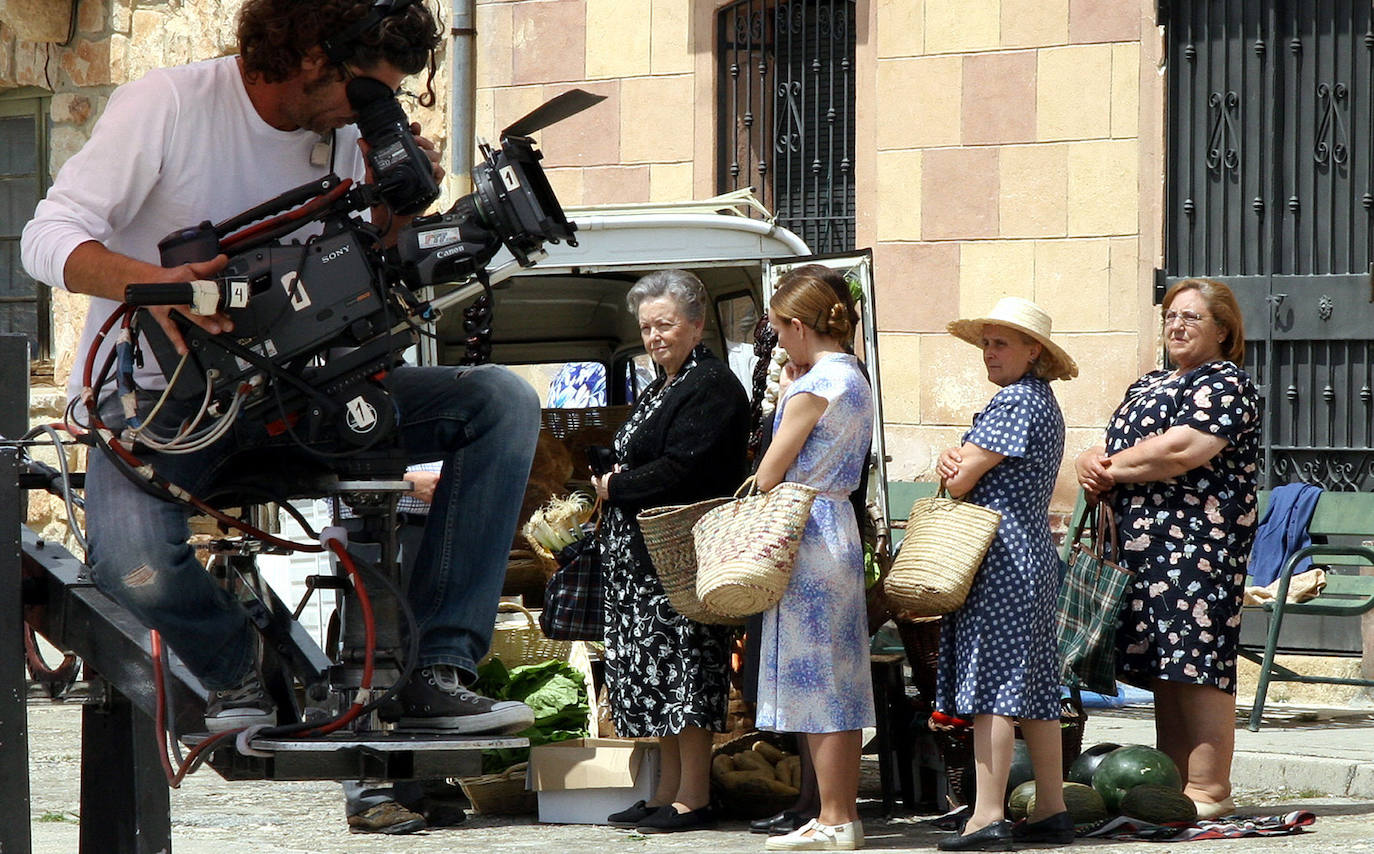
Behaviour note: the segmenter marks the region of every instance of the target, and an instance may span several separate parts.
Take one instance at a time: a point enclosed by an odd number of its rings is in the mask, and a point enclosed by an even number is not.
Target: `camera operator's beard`
[[[299,127],[323,135],[355,121],[355,114],[345,95],[343,75],[333,66],[325,66],[316,70],[314,76],[302,71],[304,77],[297,98],[284,105],[284,110],[291,121]]]

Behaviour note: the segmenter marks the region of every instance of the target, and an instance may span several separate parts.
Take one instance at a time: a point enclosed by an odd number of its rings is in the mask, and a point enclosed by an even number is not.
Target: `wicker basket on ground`
[[[521,762],[501,772],[459,779],[459,785],[472,804],[473,811],[485,815],[522,815],[535,813],[537,806],[537,793],[526,788],[528,762]]]
[[[518,612],[524,618],[512,621],[497,621],[493,632],[489,657],[499,658],[507,668],[553,660],[566,660],[574,642],[550,639],[544,635],[534,614],[523,606],[509,602],[501,602],[498,606],[498,612]]]
[[[796,757],[799,747],[793,734],[754,730],[735,737],[716,746],[713,751],[712,797],[727,817],[744,820],[767,817],[794,805],[798,793],[794,786],[788,794],[782,791],[766,791],[764,787],[751,785],[746,787],[733,785],[716,772],[715,757],[724,755],[734,759],[747,751],[753,753],[755,744],[761,741],[784,754]]]
[[[974,761],[972,726],[957,726],[939,722],[932,717],[927,724],[933,733],[945,767],[946,782],[950,796],[960,804],[971,804],[975,794],[973,774]],[[1081,750],[1087,716],[1082,706],[1071,697],[1061,699],[1061,726],[1063,777],[1067,778],[1068,769]],[[1022,739],[1021,728],[1016,726],[1016,739]]]

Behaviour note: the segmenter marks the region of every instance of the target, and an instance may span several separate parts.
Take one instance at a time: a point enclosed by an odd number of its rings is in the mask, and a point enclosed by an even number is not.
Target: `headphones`
[[[414,4],[415,0],[376,0],[367,14],[335,36],[326,39],[320,44],[329,61],[335,64],[343,64],[351,58],[357,49],[357,42],[360,37],[379,25],[383,20],[392,15],[403,13],[407,8]]]

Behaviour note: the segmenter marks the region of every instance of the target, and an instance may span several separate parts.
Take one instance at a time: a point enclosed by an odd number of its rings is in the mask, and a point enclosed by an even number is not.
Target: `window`
[[[0,98],[0,333],[21,333],[29,336],[31,358],[47,359],[50,351],[50,316],[48,288],[28,277],[21,265],[19,244],[21,232],[48,187],[47,97],[9,95]]]
[[[750,186],[783,226],[801,236],[815,253],[852,251],[855,240],[855,199],[853,156],[855,145],[855,0],[738,0],[717,13],[718,106],[717,181],[721,193]]]

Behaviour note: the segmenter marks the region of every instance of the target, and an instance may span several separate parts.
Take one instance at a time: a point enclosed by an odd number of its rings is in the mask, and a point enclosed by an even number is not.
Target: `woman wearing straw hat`
[[[1048,507],[1064,448],[1064,421],[1049,381],[1076,377],[1078,370],[1073,360],[1051,338],[1051,317],[1031,301],[1010,297],[1001,299],[987,316],[955,321],[947,326],[950,333],[981,348],[988,379],[1001,387],[964,436],[962,445],[942,452],[936,469],[949,492],[1002,513],[999,529],[963,607],[946,619],[941,638],[936,709],[974,719],[974,750],[977,784],[974,808],[962,832],[938,843],[941,850],[1011,850],[1015,841],[1065,844],[1073,840],[1073,825],[1063,803],[1058,665],[1055,614],[1061,567],[1048,527]],[[1037,796],[1033,815],[1014,828],[1004,817],[1003,803],[1013,755],[1015,719],[1019,718],[1035,771]]]

